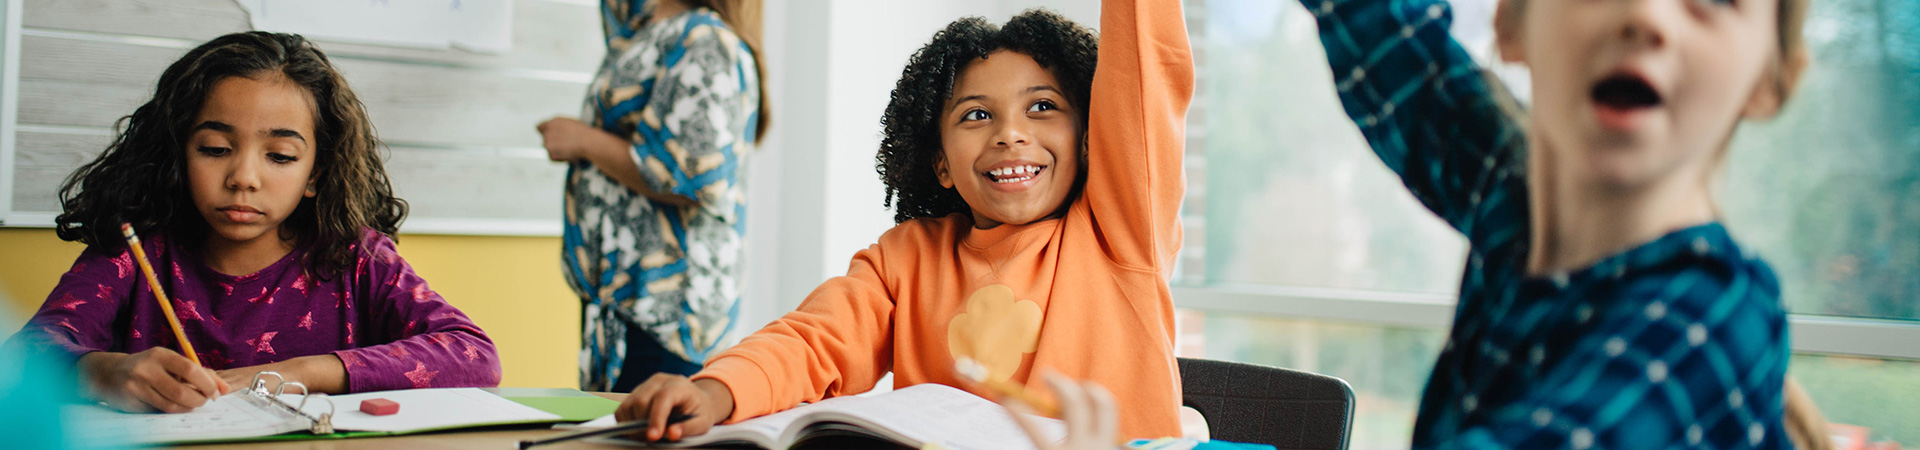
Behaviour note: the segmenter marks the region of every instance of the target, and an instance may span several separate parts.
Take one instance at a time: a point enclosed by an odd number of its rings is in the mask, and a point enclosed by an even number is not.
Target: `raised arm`
[[[1109,0],[1102,3],[1098,58],[1089,101],[1087,176],[1084,195],[1110,258],[1123,267],[1169,273],[1180,244],[1179,210],[1185,188],[1183,161],[1186,113],[1193,94],[1194,80],[1192,56],[1180,2],[1173,0]]]
[[[1500,105],[1489,77],[1449,35],[1450,10],[1443,0],[1300,0],[1315,15],[1338,94],[1348,115],[1353,119],[1379,158],[1398,175],[1418,200],[1458,230],[1468,233],[1478,210],[1493,208],[1504,202],[1525,203],[1523,137],[1516,121]]]

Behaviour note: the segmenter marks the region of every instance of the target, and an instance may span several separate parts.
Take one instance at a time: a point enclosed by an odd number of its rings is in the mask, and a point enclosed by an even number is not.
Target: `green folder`
[[[490,392],[512,401],[560,416],[563,423],[573,423],[589,421],[613,413],[618,406],[619,402],[574,389],[552,388],[490,388],[482,390]]]

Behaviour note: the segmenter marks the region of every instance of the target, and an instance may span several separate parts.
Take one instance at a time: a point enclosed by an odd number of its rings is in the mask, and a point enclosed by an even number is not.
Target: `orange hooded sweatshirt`
[[[966,214],[910,220],[887,231],[876,244],[855,254],[847,275],[826,280],[798,307],[710,360],[693,379],[714,379],[728,386],[735,400],[729,423],[791,408],[801,403],[868,391],[890,370],[898,387],[934,382],[966,389],[954,370],[956,356],[971,356],[987,368],[990,377],[1043,389],[1042,368],[1101,383],[1114,393],[1121,409],[1121,433],[1128,438],[1179,435],[1180,382],[1173,350],[1174,309],[1167,284],[1182,237],[1178,214],[1183,195],[1184,120],[1194,87],[1192,60],[1181,7],[1177,0],[1107,0],[1102,7],[1097,67],[1090,90],[1086,187],[1062,218],[976,230]]]

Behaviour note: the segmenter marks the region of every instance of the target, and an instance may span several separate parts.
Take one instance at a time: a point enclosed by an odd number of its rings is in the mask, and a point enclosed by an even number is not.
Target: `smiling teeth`
[[[988,172],[989,175],[995,177],[997,182],[1012,182],[1023,181],[1031,176],[1028,175],[1040,172],[1041,167],[1029,165],[1027,166],[1017,166],[994,169]],[[1019,177],[1021,178],[1011,180],[999,179],[1001,177]]]

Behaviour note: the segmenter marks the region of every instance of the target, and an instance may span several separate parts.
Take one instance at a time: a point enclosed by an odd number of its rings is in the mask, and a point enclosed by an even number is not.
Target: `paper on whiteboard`
[[[440,49],[456,48],[480,53],[505,53],[511,50],[513,0],[234,0],[250,14],[254,30],[294,33],[308,37],[347,42],[419,48]]]

